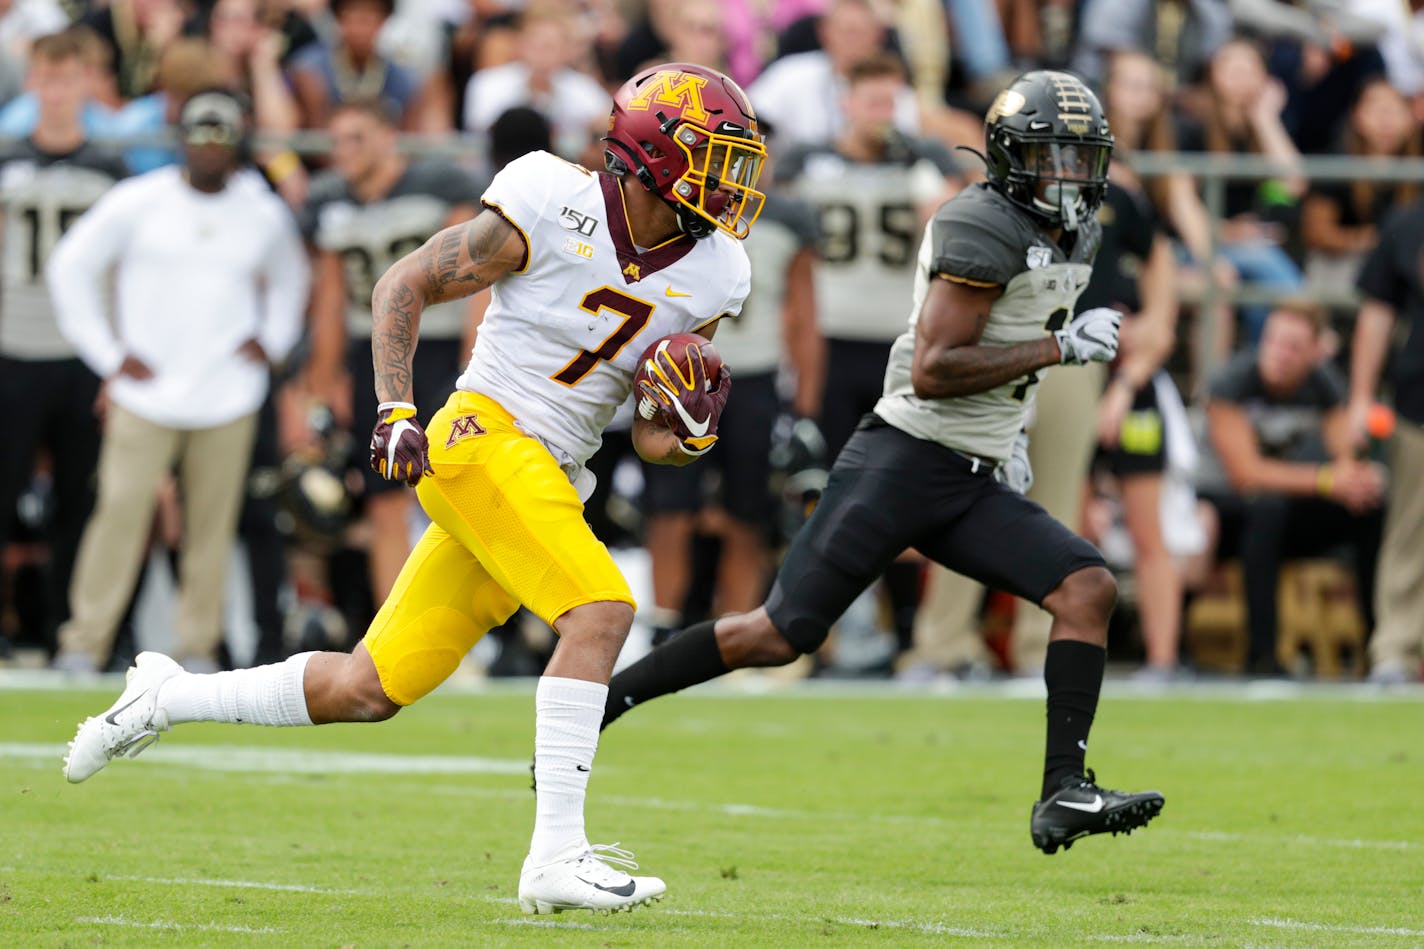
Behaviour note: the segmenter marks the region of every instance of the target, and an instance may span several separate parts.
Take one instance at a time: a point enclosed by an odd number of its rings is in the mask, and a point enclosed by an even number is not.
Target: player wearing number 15
[[[352,654],[304,654],[279,665],[209,676],[185,676],[162,657],[146,653],[113,711],[82,726],[65,766],[70,780],[83,780],[117,754],[138,749],[175,722],[206,720],[284,725],[386,719],[446,679],[478,639],[522,604],[554,627],[561,639],[537,688],[535,747],[537,790],[535,828],[517,892],[525,912],[624,909],[662,897],[663,881],[624,872],[637,867],[626,851],[588,844],[582,809],[613,665],[631,625],[634,604],[627,583],[583,519],[582,503],[593,486],[583,464],[599,445],[601,431],[631,392],[640,355],[659,337],[693,330],[710,337],[718,319],[738,315],[749,286],[750,265],[740,243],[761,208],[762,196],[755,188],[765,153],[751,105],[731,79],[701,67],[673,63],[633,77],[615,96],[607,139],[607,173],[594,173],[538,151],[507,164],[483,195],[484,209],[472,222],[443,230],[387,271],[373,292],[373,349],[379,417],[371,442],[371,462],[385,477],[413,483],[432,523],[410,555],[377,617]],[[423,311],[487,287],[493,294],[468,367],[448,400],[423,429],[412,401],[412,359]],[[691,391],[675,408],[635,421],[634,446],[648,461],[684,464],[709,445],[719,401]]]
[[[50,647],[56,625],[68,618],[66,593],[83,526],[93,506],[93,474],[99,453],[100,431],[92,407],[99,388],[99,378],[85,365],[59,328],[44,278],[44,266],[61,233],[127,172],[120,158],[88,140],[82,121],[88,88],[85,46],[77,28],[36,39],[30,53],[28,83],[40,110],[31,136],[0,148],[0,211],[3,215],[3,243],[0,247],[0,398],[5,404],[26,406],[11,419],[0,461],[0,551],[4,551],[18,499],[30,483],[41,447],[51,458],[54,508],[50,525],[51,573],[43,590],[42,636]]]

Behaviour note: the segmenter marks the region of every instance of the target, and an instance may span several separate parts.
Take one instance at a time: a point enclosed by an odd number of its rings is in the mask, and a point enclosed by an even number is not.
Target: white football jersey
[[[696,331],[723,316],[737,316],[750,287],[750,264],[740,241],[720,231],[698,242],[682,236],[650,249],[636,249],[630,236],[618,177],[590,171],[540,150],[509,163],[495,178],[481,199],[522,232],[529,253],[521,268],[497,281],[469,363],[457,387],[491,397],[507,409],[525,431],[540,438],[576,480],[581,466],[599,448],[602,431],[631,392],[633,375],[641,356],[654,341],[669,334]]]

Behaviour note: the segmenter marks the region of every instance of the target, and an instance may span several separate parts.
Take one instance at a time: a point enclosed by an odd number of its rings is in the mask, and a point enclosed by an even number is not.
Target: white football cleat
[[[64,775],[70,783],[82,782],[104,768],[111,759],[120,755],[134,757],[158,740],[160,732],[169,730],[167,716],[157,705],[159,687],[166,681],[183,672],[182,667],[169,657],[155,652],[143,652],[138,655],[133,666],[126,673],[127,686],[119,698],[103,715],[86,719],[69,745],[64,762]]]
[[[521,875],[518,894],[520,908],[526,914],[551,914],[573,909],[584,909],[602,913],[619,912],[660,899],[666,892],[666,885],[660,878],[631,876],[620,867],[635,870],[639,867],[629,852],[615,845],[592,845],[589,850],[573,858],[533,868],[527,857]]]

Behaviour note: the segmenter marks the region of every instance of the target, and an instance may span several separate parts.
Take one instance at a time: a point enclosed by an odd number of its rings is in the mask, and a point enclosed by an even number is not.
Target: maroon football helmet
[[[766,153],[753,109],[741,88],[724,74],[699,65],[673,63],[655,66],[633,77],[616,92],[610,118],[605,159],[609,171],[619,175],[631,173],[649,190],[666,200],[677,212],[683,229],[694,238],[706,237],[718,229],[743,239],[761,210],[766,196],[755,188]]]

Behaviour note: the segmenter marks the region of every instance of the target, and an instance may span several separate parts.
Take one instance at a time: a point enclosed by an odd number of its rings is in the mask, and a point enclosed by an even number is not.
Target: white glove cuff
[[[383,413],[389,410],[401,408],[416,412],[417,408],[414,404],[401,401],[379,402],[378,409],[378,413]]]

